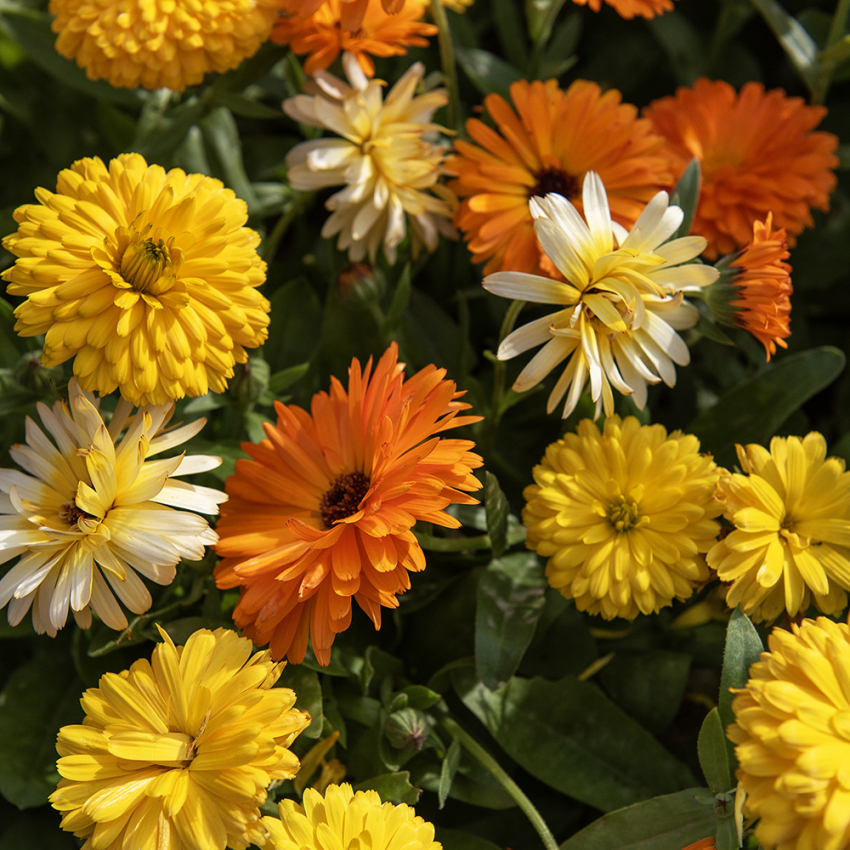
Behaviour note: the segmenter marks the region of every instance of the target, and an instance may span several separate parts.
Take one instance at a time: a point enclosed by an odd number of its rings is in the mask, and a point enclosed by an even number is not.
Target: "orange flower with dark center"
[[[614,8],[619,15],[626,19],[632,19],[637,16],[650,19],[665,12],[674,10],[672,0],[604,0],[608,5]],[[595,13],[601,10],[601,0],[572,0],[576,5],[588,5]]]
[[[692,88],[679,88],[676,95],[655,101],[643,113],[667,140],[666,151],[673,165],[676,180],[694,156],[701,161],[703,186],[691,231],[708,239],[707,257],[712,258],[738,250],[749,243],[753,220],[763,220],[772,210],[778,227],[787,230],[790,245],[802,230],[813,225],[810,208],[828,210],[830,194],[836,184],[837,150],[838,140],[833,134],[814,130],[826,114],[824,107],[807,106],[801,98],[788,96],[779,88],[766,93],[762,84],[748,81],[738,93],[725,81],[697,80]]]
[[[473,142],[455,141],[455,154],[446,161],[446,169],[458,176],[449,186],[463,199],[454,222],[465,234],[474,262],[485,262],[484,275],[503,270],[559,276],[537,244],[528,199],[553,193],[563,195],[581,212],[581,189],[586,172],[597,171],[606,189],[613,219],[629,229],[656,192],[673,182],[667,159],[662,156],[663,141],[646,120],[637,118],[637,108],[621,102],[621,94],[614,89],[603,93],[597,84],[579,79],[564,92],[555,81],[521,81],[510,86],[514,109],[499,95],[489,94],[484,103],[499,132],[477,119],[468,119],[465,129]]]
[[[353,31],[359,28],[365,16],[370,0],[342,0],[341,25],[346,30]],[[324,4],[332,2],[332,0],[292,0],[293,13],[304,19],[309,18],[315,14]],[[388,15],[396,14],[404,8],[406,0],[381,0],[382,7]]]
[[[353,4],[347,0],[326,0],[308,19],[298,15],[304,0],[280,0],[280,8],[290,16],[279,18],[270,39],[277,43],[289,45],[293,52],[299,55],[310,54],[304,66],[306,73],[313,75],[316,70],[328,68],[344,50],[354,54],[363,72],[370,77],[374,76],[375,66],[371,56],[385,57],[406,54],[408,46],[424,47],[428,45],[427,37],[438,33],[437,26],[422,21],[427,7],[421,0],[407,0],[403,8],[394,14],[387,14],[380,0],[365,0],[362,17],[355,26],[346,27]]]
[[[298,407],[277,404],[278,422],[264,425],[267,440],[242,445],[253,460],[241,459],[225,485],[230,498],[216,529],[221,538],[217,550],[224,559],[215,570],[219,588],[242,587],[242,595],[233,615],[236,625],[259,646],[269,643],[274,658],[302,662],[310,638],[318,662],[328,665],[334,637],[350,625],[352,597],[380,629],[382,607],[396,608],[398,595],[410,587],[408,572],[425,569],[424,555],[412,529],[418,519],[454,529],[461,524],[443,510],[451,504],[477,504],[468,493],[482,487],[471,471],[483,464],[471,441],[436,437],[444,431],[479,421],[480,417],[458,415],[469,407],[443,370],[429,365],[407,380],[394,342],[372,371],[371,358],[363,371],[357,358],[351,362],[348,391],[334,377],[330,392],[314,395],[310,413]]]

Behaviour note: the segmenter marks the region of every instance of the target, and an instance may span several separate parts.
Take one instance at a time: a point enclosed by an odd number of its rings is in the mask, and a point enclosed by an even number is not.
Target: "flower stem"
[[[303,209],[311,203],[315,196],[314,192],[306,192],[297,196],[292,202],[287,210],[279,217],[272,231],[266,239],[262,252],[263,258],[267,263],[271,263],[277,251],[278,246],[294,219],[301,213]]]
[[[536,808],[531,801],[491,755],[473,738],[454,721],[449,718],[444,718],[442,722],[446,730],[475,758],[481,763],[501,785],[527,817],[539,835],[547,850],[558,850],[558,845],[550,829]]]
[[[826,46],[829,47],[838,42],[845,34],[847,28],[848,16],[850,16],[850,0],[839,0],[836,10],[831,23]]]
[[[431,13],[439,31],[439,46],[443,71],[449,95],[448,112],[449,129],[456,130],[460,128],[461,115],[457,71],[453,43],[446,12],[440,0],[431,0]]]

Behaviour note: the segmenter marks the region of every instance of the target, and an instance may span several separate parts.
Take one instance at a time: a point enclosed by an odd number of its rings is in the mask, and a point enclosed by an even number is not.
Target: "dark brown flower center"
[[[331,487],[322,497],[319,508],[324,527],[328,529],[332,528],[336,521],[347,518],[357,512],[361,501],[368,491],[370,484],[370,479],[361,472],[354,472],[341,475],[336,479]]]
[[[579,183],[576,178],[557,168],[549,168],[539,171],[534,175],[537,182],[530,192],[530,196],[544,196],[551,193],[559,194],[570,200],[579,195]]]
[[[82,510],[73,502],[69,502],[60,506],[58,513],[59,519],[73,526],[77,524],[80,519],[96,519],[94,516]]]

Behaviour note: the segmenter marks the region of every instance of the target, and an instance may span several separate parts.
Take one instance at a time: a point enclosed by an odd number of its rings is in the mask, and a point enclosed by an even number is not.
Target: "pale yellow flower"
[[[727,604],[733,608],[739,605],[755,620],[772,620],[785,611],[791,616],[805,612],[812,602],[824,613],[837,614],[846,607],[850,580],[850,477],[841,458],[827,458],[826,442],[821,434],[812,431],[805,437],[773,438],[769,450],[757,445],[736,446],[742,474],[723,474],[718,490],[725,516],[736,528],[713,547],[706,558],[723,582],[732,582],[727,592]]]
[[[792,632],[775,627],[769,638],[769,650],[750,669],[750,678],[732,704],[737,723],[729,727],[728,735],[736,744],[739,783],[746,795],[743,812],[756,819],[755,834],[764,850],[846,850],[850,841],[850,627],[822,617],[792,625]]]
[[[258,255],[259,235],[245,226],[248,207],[217,179],[147,164],[140,154],[123,154],[106,165],[98,158],[80,160],[59,174],[55,193],[40,188],[35,191],[39,204],[21,206],[14,213],[20,229],[3,240],[3,246],[20,259],[2,274],[8,293],[28,299],[16,308],[16,332],[22,336],[46,335],[42,363],[50,367],[74,358],[73,370],[83,389],[105,395],[117,389],[135,405],[160,404],[183,397],[224,391],[235,364],[247,362],[246,347],[259,347],[267,336],[269,303],[256,289],[264,282],[266,267]]]
[[[445,90],[439,89],[414,96],[425,70],[421,63],[414,63],[383,99],[380,81],[368,79],[351,53],[345,53],[342,61],[349,84],[320,69],[305,90],[310,92],[284,101],[284,112],[299,122],[334,131],[339,137],[307,141],[295,146],[287,156],[289,183],[297,190],[311,191],[341,185],[346,187],[326,200],[326,208],[332,211],[321,232],[326,239],[339,234],[337,246],[355,263],[368,256],[373,263],[381,246],[389,262],[394,263],[409,222],[414,256],[423,245],[429,252],[436,249],[440,235],[452,237],[456,234],[450,223],[454,206],[454,195],[438,182],[442,174],[443,149],[423,138],[441,128],[429,122],[435,111],[448,102]]]
[[[533,471],[535,483],[523,491],[527,504],[521,517],[528,528],[527,546],[548,559],[546,572],[550,585],[575,602],[578,609],[610,619],[657,612],[675,599],[686,600],[710,576],[702,555],[711,547],[719,531],[714,493],[719,473],[711,457],[700,453],[698,440],[677,430],[668,435],[663,425],[641,426],[636,417],[606,419],[603,432],[588,418],[578,424],[577,434],[570,433],[548,447],[544,459]]]
[[[521,272],[503,271],[487,276],[482,283],[488,291],[506,298],[560,306],[558,312],[536,319],[508,335],[499,346],[498,358],[505,361],[542,344],[543,346],[521,372],[512,388],[519,393],[534,387],[563,362],[567,364],[549,396],[547,408],[551,413],[567,394],[562,414],[565,419],[575,409],[588,378],[597,416],[603,410],[608,417],[614,413],[613,388],[632,397],[639,410],[645,408],[648,385],[662,382],[671,387],[676,383],[675,365],[686,366],[690,360],[688,347],[676,331],[690,328],[698,321],[698,310],[684,300],[684,293],[714,283],[719,273],[715,268],[692,262],[706,246],[704,238],[687,236],[668,241],[684,220],[681,208],[669,205],[667,192],[660,192],[651,200],[629,232],[611,218],[605,187],[594,171],[586,174],[583,186],[583,217],[565,197],[555,193],[529,199],[535,232],[542,249],[567,282]]]
[[[151,595],[138,574],[162,585],[172,582],[179,559],[199,560],[219,538],[203,518],[191,510],[214,515],[227,496],[219,491],[178,481],[176,477],[219,467],[222,458],[201,455],[154,458],[160,453],[183,443],[202,430],[204,419],[166,431],[174,405],[144,408],[131,417],[131,404],[121,401],[107,426],[94,398],[71,379],[68,403],[38,404],[40,418],[51,439],[28,417],[26,421],[26,445],[13,445],[9,454],[26,472],[0,468],[0,564],[19,558],[0,581],[0,608],[8,604],[8,619],[13,626],[21,621],[31,607],[35,631],[53,636],[65,625],[69,610],[82,628],[92,625],[92,609],[110,628],[125,629],[128,621],[115,596],[133,613],[142,614],[152,605]]]
[[[279,818],[263,817],[263,824],[271,837],[264,846],[267,850],[329,850],[333,848],[367,848],[371,850],[442,850],[442,845],[434,840],[434,826],[415,814],[414,808],[404,804],[383,803],[375,790],[354,792],[348,783],[340,785],[330,785],[324,795],[311,788],[305,790],[302,806],[291,800],[282,800],[279,804]]]
[[[252,643],[231,630],[201,630],[178,648],[161,629],[163,642],[153,649],[152,664],[143,658],[121,673],[107,673],[82,696],[83,724],[63,727],[58,734],[58,771],[63,778],[49,800],[63,815],[62,828],[86,840],[82,850],[224,850],[225,846],[240,850],[265,839],[258,808],[265,802],[270,782],[294,778],[301,764],[288,747],[311,720],[308,714],[293,708],[297,696],[291,689],[274,687],[285,665],[272,663],[268,651],[251,655]]]

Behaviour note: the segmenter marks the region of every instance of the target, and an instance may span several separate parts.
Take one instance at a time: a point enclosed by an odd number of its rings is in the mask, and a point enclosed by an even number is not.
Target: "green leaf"
[[[272,367],[273,373],[290,368],[293,363],[302,363],[311,359],[319,341],[317,332],[322,320],[322,306],[316,294],[305,278],[298,278],[281,285],[271,297],[269,337],[262,350],[263,357]]]
[[[83,687],[65,653],[58,646],[55,651],[41,652],[13,672],[0,695],[0,795],[21,809],[44,804],[59,778],[55,766],[57,755],[55,747],[57,732],[61,726],[82,720],[79,702]]]
[[[546,579],[535,552],[519,552],[492,561],[482,575],[477,592],[475,635],[475,653],[477,674],[486,686],[492,690],[507,682],[516,670],[534,635],[537,623],[545,604]]]
[[[545,45],[550,36],[556,19],[566,0],[526,0],[526,14],[528,22],[529,35],[538,50]]]
[[[488,471],[485,475],[485,503],[487,530],[490,537],[493,554],[497,559],[503,554],[507,546],[507,535],[508,515],[510,511],[509,504],[499,485],[497,477]]]
[[[438,807],[442,810],[448,797],[460,761],[461,751],[462,749],[458,739],[453,739],[451,744],[442,763],[438,792]]]
[[[492,12],[503,54],[512,65],[519,68],[525,67],[528,56],[527,46],[524,39],[519,36],[523,26],[523,20],[519,6],[515,0],[494,0],[492,7]]]
[[[557,680],[512,678],[506,686],[494,692],[488,690],[467,668],[452,671],[452,681],[465,704],[485,725],[506,753],[531,774],[560,792],[604,811],[610,811],[657,795],[671,792],[693,784],[691,772],[653,737],[609,700],[593,685],[570,676]]]
[[[274,373],[270,378],[268,384],[268,389],[276,395],[281,393],[290,386],[299,380],[306,374],[309,369],[310,364],[307,362],[290,367]]]
[[[733,457],[731,448],[734,443],[767,443],[789,416],[809,399],[832,382],[844,369],[845,355],[838,349],[828,345],[782,358],[773,366],[749,380],[742,382],[722,396],[715,405],[697,416],[688,429],[700,439],[703,450],[713,452],[720,460]]]
[[[671,239],[688,235],[697,209],[701,187],[701,168],[699,159],[694,157],[682,174],[670,197],[670,204],[679,206],[683,210],[684,216],[682,223]]]
[[[561,844],[560,850],[681,850],[689,844],[714,834],[716,818],[710,796],[703,789],[691,788],[624,808],[607,814]]]
[[[733,786],[730,769],[726,737],[718,709],[714,708],[705,718],[700,731],[698,741],[698,753],[700,764],[709,787],[715,795],[729,791]]]
[[[456,52],[459,63],[475,87],[484,95],[495,93],[510,101],[510,84],[522,78],[521,72],[504,60],[493,54],[477,48],[463,48],[457,47]]]
[[[451,829],[437,828],[435,837],[442,845],[445,850],[502,850],[499,846],[483,838],[465,831]]]
[[[244,95],[229,91],[215,90],[213,100],[217,105],[225,107],[234,114],[242,117],[254,119],[280,119],[283,113],[281,109],[272,107],[249,98]]]
[[[258,200],[245,171],[242,156],[242,148],[238,128],[230,110],[223,106],[215,109],[201,121],[200,125],[206,141],[220,166],[224,181],[240,198],[246,202],[250,213],[258,207]]]
[[[730,690],[744,687],[748,679],[750,666],[758,661],[764,649],[763,643],[751,621],[741,609],[737,608],[731,616],[727,630],[718,706],[719,718],[724,730],[735,721],[732,703],[734,697]],[[731,755],[733,760],[730,764],[735,765],[733,744],[727,740],[727,750]]]
[[[716,834],[715,838],[716,850],[738,850],[741,846],[738,836],[736,823],[733,816],[734,812],[734,796],[732,796],[727,805],[727,816],[718,818]]]
[[[780,43],[802,79],[811,90],[816,84],[818,72],[818,52],[816,44],[804,27],[775,0],[752,0]]]
[[[661,46],[668,59],[678,85],[690,86],[698,77],[706,74],[706,60],[702,36],[682,14],[674,13],[658,16],[648,22],[649,28]]]
[[[318,738],[322,735],[323,721],[323,703],[322,690],[318,675],[300,665],[289,664],[284,670],[277,686],[293,689],[297,697],[295,708],[308,711],[311,717],[311,724],[300,734],[308,738]]]
[[[728,346],[734,346],[734,342],[716,323],[706,316],[700,313],[698,321],[694,327],[694,331],[711,340],[720,344]]]
[[[403,802],[413,806],[418,800],[421,792],[409,782],[410,775],[407,770],[393,773],[384,774],[359,783],[353,786],[353,791],[375,789],[383,801],[398,804]]]
[[[411,280],[411,271],[410,264],[406,263],[397,283],[395,289],[390,307],[386,315],[383,328],[385,335],[391,334],[400,321],[409,303],[412,291]]]

